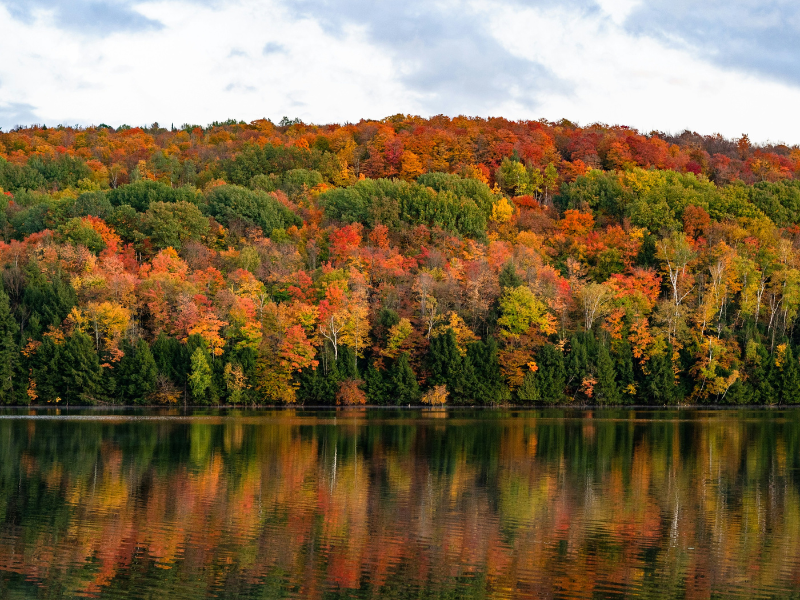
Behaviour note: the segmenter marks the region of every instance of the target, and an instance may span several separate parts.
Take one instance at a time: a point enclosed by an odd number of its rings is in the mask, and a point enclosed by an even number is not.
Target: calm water
[[[800,411],[405,411],[363,410],[341,411],[183,412],[0,411],[0,599],[83,597],[111,598],[604,598],[615,597],[692,598],[800,598]]]

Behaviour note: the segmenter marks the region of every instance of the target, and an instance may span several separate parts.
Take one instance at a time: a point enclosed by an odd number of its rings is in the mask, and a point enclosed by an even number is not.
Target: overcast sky
[[[399,113],[496,116],[518,119],[568,119],[583,124],[600,122],[676,132],[686,129],[735,137],[747,132],[753,140],[800,144],[800,2],[793,0],[484,0],[473,2],[457,0],[194,0],[143,2],[131,0],[0,0],[0,128],[32,123],[59,124],[207,124],[214,120],[295,117],[316,123],[356,121]]]

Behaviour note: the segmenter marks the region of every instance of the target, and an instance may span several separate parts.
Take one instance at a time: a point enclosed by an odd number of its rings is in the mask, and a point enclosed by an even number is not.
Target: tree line
[[[800,149],[690,135],[675,138],[598,125],[398,116],[346,126],[312,126],[297,122],[218,123],[206,128],[28,128],[0,134],[0,263],[0,399],[3,403],[382,404],[788,404],[800,402],[799,339],[794,326],[800,299],[800,181]]]

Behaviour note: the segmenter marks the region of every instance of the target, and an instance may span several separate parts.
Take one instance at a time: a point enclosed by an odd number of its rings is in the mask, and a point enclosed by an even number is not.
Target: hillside
[[[0,301],[0,403],[88,403],[525,404],[800,403],[800,336],[794,329],[800,298],[800,149],[684,132],[678,136],[598,125],[398,115],[351,125],[313,126],[294,121],[227,122],[181,128],[35,127],[0,134],[0,257],[3,267]]]

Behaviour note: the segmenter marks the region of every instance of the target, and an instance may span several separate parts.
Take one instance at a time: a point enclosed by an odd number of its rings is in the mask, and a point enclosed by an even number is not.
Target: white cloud
[[[731,138],[747,131],[752,139],[800,143],[800,122],[787,118],[800,101],[800,89],[753,75],[723,69],[694,57],[688,51],[665,46],[658,40],[632,35],[620,26],[626,14],[614,19],[605,14],[586,15],[578,19],[570,11],[538,9],[516,10],[494,6],[487,14],[492,32],[515,54],[539,61],[573,84],[571,94],[548,94],[543,96],[539,112],[542,117],[554,120],[568,118],[586,124],[596,122],[629,125],[646,132],[653,130],[679,132],[686,128],[706,134],[719,132]]]
[[[165,24],[163,30],[132,33],[120,32],[98,39],[82,38],[42,22],[27,24],[14,21],[0,6],[0,27],[9,33],[0,37],[0,55],[13,58],[0,63],[0,104],[30,103],[40,122],[131,124],[206,122],[228,118],[250,120],[266,116],[277,120],[284,114],[314,122],[354,120],[364,116],[380,117],[418,107],[413,95],[396,82],[397,73],[388,57],[364,41],[357,30],[348,31],[340,38],[329,35],[311,20],[287,18],[277,2],[252,2],[218,10],[201,5],[168,2],[139,6],[145,16]],[[262,54],[266,44],[279,44],[286,51]],[[30,39],[38,40],[33,50],[19,50],[31,47]],[[4,122],[6,128],[16,123]]]
[[[51,11],[33,12],[24,19],[15,19],[0,0],[0,124],[5,129],[21,120],[54,123],[162,124],[207,123],[214,120],[295,117],[320,124],[382,117],[399,112],[425,114],[461,112],[474,115],[556,120],[563,117],[585,123],[601,122],[677,132],[685,128],[734,136],[747,131],[753,139],[800,143],[800,123],[789,118],[800,99],[798,87],[716,65],[658,38],[632,33],[626,24],[641,0],[577,0],[566,4],[540,0],[441,3],[419,12],[417,0],[392,4],[385,13],[350,0],[345,17],[333,19],[337,4],[306,0],[302,12],[289,4],[290,0],[248,0],[222,4],[167,1],[124,5],[147,22],[161,25],[132,31],[112,26],[102,35],[76,34],[74,27],[61,26]],[[393,22],[402,21],[402,27],[387,36]],[[457,21],[443,21],[458,10]]]

